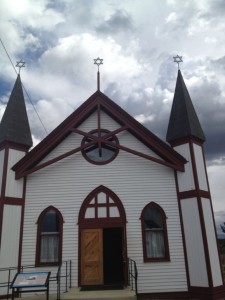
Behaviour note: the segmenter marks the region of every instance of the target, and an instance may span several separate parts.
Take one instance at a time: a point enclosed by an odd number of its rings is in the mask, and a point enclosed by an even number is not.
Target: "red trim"
[[[94,226],[99,225],[99,227],[102,223],[106,223],[112,224],[117,223],[118,225],[118,222],[122,224],[126,223],[126,216],[124,208],[122,203],[115,193],[106,187],[102,185],[95,189],[90,193],[89,194],[83,202],[83,203],[80,209],[78,220],[78,224],[83,227],[86,224]],[[120,217],[112,218],[109,217],[105,218],[101,218],[85,219],[85,213],[88,206],[89,208],[90,201],[97,195],[102,192],[104,193],[108,196],[114,200],[115,205],[118,209],[120,214]]]
[[[88,195],[83,202],[80,209],[78,218],[79,230],[78,236],[79,236],[78,260],[78,286],[82,285],[81,284],[81,233],[82,229],[106,228],[113,227],[120,227],[123,229],[123,233],[124,241],[123,239],[124,251],[124,261],[127,261],[127,254],[126,231],[126,216],[125,211],[123,205],[121,201],[116,194],[105,186],[101,185],[95,189],[90,193]],[[107,209],[107,218],[97,218],[97,207],[101,206],[100,203],[97,203],[97,195],[102,192],[105,193],[107,197],[106,205],[104,204],[105,207],[116,206],[119,210],[120,216],[115,218],[109,216],[109,212]],[[95,218],[89,219],[85,219],[85,215],[86,209],[92,205],[95,209]],[[109,196],[114,202],[115,203],[109,203]],[[127,274],[126,272],[125,277],[125,284],[127,284]],[[93,199],[95,199],[94,203],[90,204]]]
[[[198,190],[192,190],[190,191],[180,192],[179,194],[179,198],[181,199],[196,198],[197,196],[199,197],[206,198],[210,198],[210,193],[208,191]]]
[[[107,135],[103,136],[105,137],[98,137],[98,143],[103,142],[114,147],[125,151],[132,154],[160,164],[180,171],[184,171],[184,166],[182,165],[174,165],[165,161],[163,161],[159,159],[135,150],[130,149],[124,146],[110,142],[105,140]],[[83,145],[79,147],[69,151],[55,158],[51,159],[50,160],[31,169],[22,173],[21,174],[17,172],[16,175],[16,179],[20,179],[22,177],[32,173],[50,165],[63,159],[67,157],[85,149],[96,143],[96,139],[95,139],[88,143],[84,144]],[[101,163],[94,163],[99,165]],[[114,159],[107,161],[109,162],[113,160]],[[113,133],[109,132],[109,135]]]
[[[225,287],[223,286],[218,286],[220,287],[211,288],[195,287],[191,287],[189,292],[178,292],[150,293],[138,293],[137,298],[137,300],[162,299],[193,299],[214,300],[220,300],[224,299],[225,291]]]
[[[1,241],[2,233],[2,229],[3,215],[4,204],[2,202],[0,198],[0,248],[1,246]]]
[[[196,138],[198,137],[190,136],[188,137],[180,138],[180,139],[170,142],[170,144],[173,148],[174,147],[185,144],[192,142],[190,143],[194,143],[200,146],[202,146],[204,142],[205,141],[201,141],[203,140]]]
[[[176,187],[177,196],[179,212],[180,219],[181,225],[181,229],[183,244],[184,255],[186,270],[187,282],[189,288],[190,286],[190,281],[189,270],[188,263],[186,246],[184,230],[183,218],[182,213],[180,197],[178,181],[177,173],[178,172],[174,171],[175,175],[175,179]]]
[[[98,105],[100,105],[102,109],[121,125],[127,125],[130,132],[142,142],[175,168],[181,169],[185,161],[183,157],[162,141],[127,113],[111,100],[99,91],[97,91],[63,122],[54,130],[40,143],[13,167],[16,172],[16,178],[23,176],[32,168],[38,164],[45,156],[70,134],[72,128],[76,128],[88,117],[96,110]]]
[[[3,217],[4,201],[5,192],[6,186],[7,173],[8,163],[9,149],[7,146],[5,149],[1,149],[4,151],[4,158],[2,176],[1,188],[0,208],[0,246],[1,246],[2,228]]]
[[[89,138],[96,141],[94,144],[98,144],[98,147],[99,151],[102,151],[102,147],[103,149],[104,145],[109,145],[109,144],[113,147],[111,148],[116,148],[112,155],[109,159],[102,161],[92,160],[85,151],[87,147],[81,151],[84,158],[89,162],[96,165],[100,165],[107,164],[113,161],[117,156],[119,152],[118,148],[119,142],[118,138],[109,131],[109,130],[98,128],[96,131],[96,129],[91,131],[88,133],[89,137],[84,137],[81,143],[81,145],[87,145],[88,143],[84,144],[87,140]],[[109,143],[108,139],[107,141],[108,136],[112,137],[114,139],[115,143]],[[98,133],[97,140],[95,134],[93,133]],[[102,137],[101,133],[105,133],[104,137],[103,135]]]
[[[23,199],[22,197],[23,202],[21,214],[21,221],[20,232],[19,249],[18,266],[18,270],[20,270],[22,258],[22,248],[23,236],[24,220],[25,203],[26,195],[26,177],[24,178],[23,189]]]
[[[165,293],[138,293],[137,298],[137,300],[142,300],[159,299],[182,299],[182,300],[186,299],[190,299],[189,296],[188,292],[167,292],[169,293],[163,292]]]
[[[164,211],[159,205],[154,202],[151,202],[145,206],[142,211],[140,219],[141,219],[142,231],[142,238],[143,252],[144,262],[161,262],[170,261],[169,245],[168,240],[168,236],[166,220],[167,219],[166,215]],[[157,258],[151,257],[152,258],[147,257],[146,242],[146,232],[145,228],[144,219],[145,210],[152,207],[153,207],[157,209],[161,214],[163,221],[163,233],[165,252],[165,256],[163,257],[155,257]]]
[[[15,150],[17,150],[27,153],[30,147],[28,146],[27,146],[20,144],[12,142],[6,141],[4,141],[0,143],[0,152],[2,149],[9,148]]]
[[[207,238],[206,230],[205,225],[204,217],[202,205],[201,198],[199,195],[200,188],[199,187],[199,183],[197,171],[197,167],[195,157],[194,148],[194,144],[192,141],[188,144],[190,144],[190,150],[192,166],[194,179],[196,190],[196,194],[198,207],[200,220],[202,235],[204,247],[205,256],[207,272],[208,281],[209,287],[213,288],[213,283],[211,267],[210,262],[209,252]]]
[[[3,169],[2,180],[1,193],[1,197],[4,197],[5,195],[6,186],[7,176],[8,162],[9,152],[9,148],[7,147],[3,150],[5,150],[4,157]]]
[[[210,192],[209,187],[207,174],[204,154],[202,142],[196,143],[195,139],[187,139],[187,142],[190,148],[191,161],[192,167],[195,186],[195,189],[193,190],[182,192],[178,192],[178,196],[179,202],[182,200],[188,201],[188,198],[196,198],[197,202],[201,227],[202,236],[204,248],[204,252],[206,263],[207,273],[209,288],[213,288],[213,283],[212,272],[211,268],[209,252],[207,236],[204,217],[203,209],[202,204],[203,198],[208,199],[210,203],[212,215],[213,217],[213,211]],[[202,150],[205,172],[207,181],[208,191],[200,190],[199,183],[199,177],[198,179],[196,160],[194,150],[194,143],[200,146]],[[185,249],[185,254],[186,268],[188,271],[187,254]],[[188,282],[189,290],[191,290],[190,281],[188,275]],[[184,237],[183,221],[181,222],[182,226],[182,233]],[[216,236],[215,220],[214,222],[214,231]],[[221,273],[221,277],[223,279],[222,270],[220,267]],[[182,218],[182,213],[180,209],[180,214]],[[183,238],[184,246],[185,244],[185,239]],[[178,186],[177,178],[176,181]],[[218,251],[218,244],[217,249]],[[219,258],[219,251],[218,256]],[[213,219],[214,221],[214,216]],[[185,248],[186,250],[186,245]],[[180,207],[180,203],[179,206]]]
[[[62,216],[59,210],[53,206],[49,206],[42,211],[38,218],[37,223],[36,221],[37,227],[36,250],[35,267],[42,266],[51,266],[60,265],[62,261],[62,251],[63,231],[63,225],[64,221]],[[40,256],[41,236],[41,227],[42,221],[45,215],[49,210],[54,210],[56,213],[59,219],[59,258],[58,262],[40,262]]]
[[[195,298],[207,300],[220,300],[224,299],[225,291],[225,287],[224,285],[222,286],[215,287],[210,288],[198,287],[191,287],[190,290],[189,295],[191,298]]]
[[[4,197],[2,199],[2,203],[8,205],[6,204],[11,205],[23,206],[25,201],[25,199],[24,198]]]
[[[215,236],[217,237],[216,227],[215,216],[213,212],[214,210],[213,211],[212,201],[209,182],[208,177],[207,169],[206,164],[205,155],[204,150],[202,145],[202,152],[203,160],[204,164],[205,172],[207,183],[209,194],[209,196],[208,197],[204,197],[204,198],[208,198],[210,203],[212,215],[213,220],[214,224],[214,228]],[[221,260],[221,256],[219,255],[220,266],[221,272],[221,278],[222,276],[223,283],[225,283],[225,279],[223,275],[222,264]],[[217,243],[217,251],[219,254],[219,248],[218,239],[216,239]],[[205,200],[203,199],[202,199],[203,201]]]

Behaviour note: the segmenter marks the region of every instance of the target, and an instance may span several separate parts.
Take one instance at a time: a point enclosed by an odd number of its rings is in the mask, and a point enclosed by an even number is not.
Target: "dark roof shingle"
[[[7,141],[31,147],[32,145],[32,140],[30,128],[28,119],[26,109],[23,92],[22,88],[22,84],[20,79],[20,75],[18,75],[3,116],[0,125],[0,143]]]
[[[190,137],[195,138],[203,142],[205,141],[205,136],[196,113],[191,99],[181,73],[179,69],[178,74],[173,102],[170,117],[167,133],[166,139],[169,143],[185,138]]]

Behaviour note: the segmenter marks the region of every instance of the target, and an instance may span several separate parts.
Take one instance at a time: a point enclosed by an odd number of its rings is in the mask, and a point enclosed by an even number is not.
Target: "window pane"
[[[58,234],[55,235],[41,236],[41,247],[40,262],[58,262],[58,257],[59,253],[58,251],[59,239]]]
[[[55,211],[53,210],[49,210],[45,215],[42,221],[41,228],[41,232],[58,232],[59,230],[59,222],[58,217]]]
[[[110,132],[101,128],[99,132],[99,130],[95,130],[88,133],[93,136],[91,137],[87,137],[83,139],[82,144],[87,144],[92,141],[95,140],[95,144],[92,145],[82,150],[84,157],[88,158],[88,160],[92,162],[101,164],[109,162],[111,159],[115,158],[116,154],[118,153],[118,149],[112,145],[108,145],[105,141],[109,141],[111,143],[116,145],[118,144],[118,140],[115,136],[111,136],[107,138],[103,141],[97,142],[99,141],[94,139],[95,135],[96,136],[98,137],[107,135]]]
[[[98,203],[106,203],[106,194],[102,192],[100,193],[99,193],[97,197],[98,197]]]
[[[148,208],[145,210],[144,217],[145,228],[152,229],[162,229],[163,227],[163,219],[161,213],[157,208],[153,207],[149,208]]]
[[[146,231],[146,247],[147,257],[150,258],[156,258],[165,257],[165,250],[164,243],[163,232],[161,231],[156,232],[152,231]]]
[[[110,207],[110,217],[120,217],[119,211],[117,207]]]
[[[106,218],[107,216],[107,212],[106,207],[98,207],[98,218]]]
[[[95,218],[95,208],[87,208],[85,214],[85,219],[90,218]]]

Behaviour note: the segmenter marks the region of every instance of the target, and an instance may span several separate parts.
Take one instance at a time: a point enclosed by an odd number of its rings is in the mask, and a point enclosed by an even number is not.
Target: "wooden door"
[[[103,240],[102,229],[83,229],[81,232],[81,285],[98,285],[103,284]]]

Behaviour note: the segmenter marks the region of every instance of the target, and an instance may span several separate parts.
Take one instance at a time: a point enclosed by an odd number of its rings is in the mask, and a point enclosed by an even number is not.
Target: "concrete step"
[[[61,299],[64,300],[77,300],[81,299],[86,300],[100,300],[98,299],[105,300],[136,300],[135,292],[127,288],[120,290],[110,290],[90,291],[82,291],[81,292],[79,288],[73,288],[67,293],[61,294]]]

